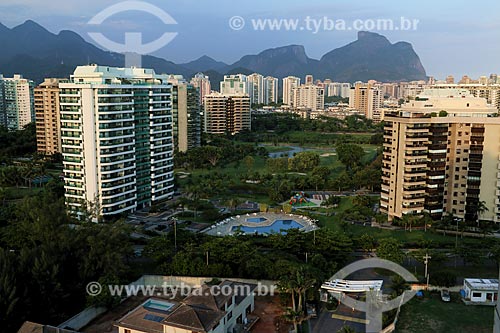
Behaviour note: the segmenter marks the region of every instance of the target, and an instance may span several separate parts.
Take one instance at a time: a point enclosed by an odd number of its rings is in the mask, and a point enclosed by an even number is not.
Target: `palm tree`
[[[278,288],[284,293],[288,293],[291,295],[292,307],[287,309],[284,316],[289,322],[293,323],[295,332],[297,332],[298,325],[299,325],[308,318],[305,312],[304,306],[305,295],[308,290],[314,286],[315,280],[309,277],[303,266],[294,271],[291,276],[283,277],[278,283]]]

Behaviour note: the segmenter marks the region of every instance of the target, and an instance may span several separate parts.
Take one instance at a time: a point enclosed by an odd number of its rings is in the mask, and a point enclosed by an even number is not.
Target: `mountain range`
[[[313,74],[315,78],[322,79],[329,78],[338,82],[349,82],[375,80],[384,82],[393,81],[406,81],[426,79],[426,72],[411,44],[406,42],[390,43],[385,36],[369,32],[359,32],[356,41],[327,53],[318,60],[309,58],[303,45],[290,45],[266,50],[256,55],[246,55],[233,64],[227,64],[205,56],[187,63],[179,64],[153,56],[143,56],[143,67],[152,68],[159,73],[181,74],[188,78],[197,72],[204,72],[215,83],[221,80],[224,74],[240,73],[247,74],[255,72],[280,78],[290,75],[302,77],[308,74]],[[112,66],[123,66],[124,58],[122,54],[105,51],[86,41],[75,32],[64,30],[58,34],[54,34],[35,22],[28,20],[22,24],[10,29],[0,23],[0,44],[2,48],[0,55],[0,73],[9,76],[19,73],[40,83],[46,77],[69,77],[76,66],[91,63]],[[217,84],[213,84],[213,88],[217,88]]]

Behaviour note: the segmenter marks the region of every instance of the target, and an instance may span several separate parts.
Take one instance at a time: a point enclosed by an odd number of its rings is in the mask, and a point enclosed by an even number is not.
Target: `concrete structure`
[[[481,279],[465,278],[463,286],[464,296],[464,301],[474,303],[485,305],[494,305],[498,302],[498,297],[499,279]]]
[[[261,74],[253,73],[247,77],[247,81],[250,100],[251,104],[267,104],[265,101],[265,85],[264,78]]]
[[[325,86],[325,96],[339,96],[343,98],[347,98],[350,97],[350,91],[351,87],[350,83],[328,82],[327,83],[325,79],[324,88]]]
[[[365,114],[366,118],[373,119],[373,117],[375,110],[382,107],[383,103],[383,92],[380,88],[373,86],[370,84],[365,84],[358,82],[351,89],[349,99],[349,106],[362,112]]]
[[[59,85],[58,83],[68,81],[64,79],[48,78],[34,90],[34,101],[36,125],[37,151],[42,154],[51,155],[57,153],[62,153],[60,131],[61,133],[60,120]]]
[[[489,84],[491,85],[484,84],[473,83],[469,84],[437,84],[431,87],[433,89],[455,89],[466,90],[470,92],[474,97],[480,97],[486,99],[487,103],[492,105],[496,107],[500,112],[500,84]]]
[[[184,152],[188,150],[201,145],[201,106],[199,102],[199,89],[186,82],[181,75],[171,75],[168,81],[172,86],[172,104],[173,128],[174,150]]]
[[[293,89],[293,96],[292,103],[293,107],[298,108],[308,108],[312,110],[310,111],[324,110],[324,89],[315,85],[302,85]]]
[[[312,85],[314,84],[314,80],[313,75],[306,75],[305,78],[305,85]]]
[[[300,78],[292,76],[288,76],[288,77],[283,78],[283,104],[291,106],[293,103],[293,89],[299,86],[300,86]]]
[[[270,76],[268,76],[264,78],[264,104],[269,104],[273,103],[276,104],[279,102],[278,93],[278,82],[279,82],[277,78]]]
[[[199,104],[201,105],[203,104],[203,100],[205,96],[211,93],[211,84],[208,76],[207,76],[202,73],[198,73],[194,75],[194,76],[191,80],[191,85],[192,85],[199,90]]]
[[[250,100],[247,95],[236,95],[216,93],[212,93],[212,94],[205,96],[204,105],[204,132],[211,134],[235,134],[242,131],[251,129],[251,123]]]
[[[128,213],[173,196],[173,154],[171,100],[172,86],[167,82],[168,76],[155,74],[153,70],[138,68],[119,68],[92,65],[77,67],[69,83],[60,83],[61,130],[66,202],[70,211],[80,214],[85,210],[86,203],[90,201],[96,204],[91,213],[95,216],[110,216],[123,213]]]
[[[244,95],[251,96],[251,91],[247,76],[242,74],[237,74],[235,75],[225,75],[223,80],[220,84],[220,93],[227,95]]]
[[[465,90],[453,90],[433,89],[426,90],[413,101],[405,104],[397,111],[385,114],[382,176],[381,211],[388,214],[389,221],[395,218],[401,218],[404,214],[428,212],[433,218],[440,219],[444,213],[451,213],[460,218],[471,220],[477,219],[478,202],[484,201],[489,210],[479,217],[484,220],[500,222],[500,192],[498,188],[500,184],[500,118],[496,117],[498,111],[488,104],[484,98],[475,97]]]
[[[25,126],[35,120],[34,99],[34,85],[33,81],[24,78],[20,75],[16,74],[11,78],[6,78],[0,75],[0,125],[1,125],[11,130],[21,130]]]
[[[119,333],[153,333],[157,332],[172,333],[190,333],[194,332],[215,333],[221,333],[232,332],[237,329],[242,330],[248,321],[247,316],[254,311],[255,306],[254,291],[258,285],[226,280],[219,285],[210,287],[206,285],[192,291],[190,295],[180,301],[156,297],[151,298],[128,313],[123,317],[117,320],[115,324]]]
[[[494,313],[494,326],[493,333],[500,333],[500,299],[497,298],[497,300]],[[498,291],[497,295],[500,293],[500,289],[497,289]],[[500,286],[498,287],[500,288]],[[500,280],[500,277],[499,278]]]

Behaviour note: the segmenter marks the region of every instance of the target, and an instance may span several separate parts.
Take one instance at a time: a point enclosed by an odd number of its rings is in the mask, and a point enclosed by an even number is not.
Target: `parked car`
[[[441,291],[441,298],[443,302],[450,302],[451,300],[450,294],[448,290],[444,289],[442,290]]]

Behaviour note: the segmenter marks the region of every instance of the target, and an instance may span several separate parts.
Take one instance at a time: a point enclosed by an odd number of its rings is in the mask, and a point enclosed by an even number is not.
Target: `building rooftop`
[[[466,283],[471,289],[478,290],[498,290],[499,279],[483,279],[467,278],[463,280],[465,285]]]
[[[71,77],[72,81],[80,83],[116,83],[118,84],[129,81],[133,82],[137,81],[141,82],[162,83],[166,84],[169,78],[169,75],[163,74],[156,74],[153,69],[137,68],[138,67],[123,68],[104,66],[94,65],[78,66]]]
[[[152,297],[115,322],[115,325],[133,330],[138,330],[150,333],[163,333],[165,325],[203,333],[208,332],[217,326],[222,318],[226,315],[225,306],[235,295],[235,304],[238,305],[249,295],[254,291],[257,286],[253,284],[240,283],[226,280],[219,285],[210,287],[205,285],[200,289],[196,289],[188,296],[184,299],[180,301],[167,300],[166,298]],[[217,288],[215,295],[212,288]],[[229,293],[225,292],[227,289]]]
[[[26,321],[17,332],[18,333],[77,333],[77,332],[70,330],[62,329],[46,325],[43,325],[27,321]]]

